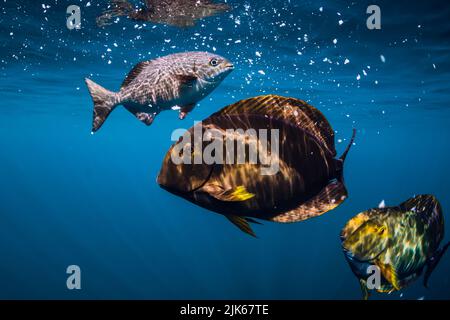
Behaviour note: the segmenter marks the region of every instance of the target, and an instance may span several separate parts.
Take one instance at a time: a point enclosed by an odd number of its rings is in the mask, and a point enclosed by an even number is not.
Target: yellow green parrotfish
[[[341,238],[343,250],[353,272],[360,281],[364,299],[369,298],[369,290],[373,289],[379,292],[389,293],[404,288],[418,278],[425,270],[424,279],[424,284],[426,288],[429,277],[448,247],[450,243],[440,248],[440,244],[444,236],[444,219],[440,203],[433,195],[418,195],[395,207],[383,207],[371,209],[358,214],[347,222],[341,233]],[[379,282],[377,285],[376,276],[377,271],[379,275]],[[374,280],[370,286],[368,280]]]
[[[340,158],[335,158],[334,132],[326,119],[320,111],[302,100],[272,95],[265,95],[239,101],[222,109],[188,130],[167,152],[157,181],[162,188],[202,207],[223,215],[243,231],[252,236],[256,236],[248,223],[258,223],[254,218],[283,223],[297,222],[321,215],[339,206],[347,197],[343,176],[343,167],[345,158],[353,141],[355,130],[346,150]],[[189,137],[195,136],[206,137],[197,145]],[[187,161],[174,161],[174,155],[182,157]],[[213,160],[200,157],[212,155]],[[214,143],[214,152],[210,152]]]

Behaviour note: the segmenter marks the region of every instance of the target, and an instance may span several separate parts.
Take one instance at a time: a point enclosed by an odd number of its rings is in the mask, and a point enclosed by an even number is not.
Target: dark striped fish
[[[212,16],[228,11],[230,8],[226,3],[215,3],[209,0],[144,0],[145,6],[136,9],[131,3],[125,0],[112,0],[110,8],[102,13],[96,20],[98,27],[104,27],[111,24],[113,19],[118,17],[125,16],[132,20],[141,21],[146,21],[150,22],[170,25],[178,27],[191,27],[195,25],[197,20]]]
[[[446,244],[443,248],[439,247],[444,235],[444,220],[441,207],[437,199],[431,195],[419,195],[395,207],[377,208],[362,212],[351,219],[342,230],[341,235],[343,250],[352,270],[360,281],[363,296],[366,300],[369,295],[367,283],[369,277],[374,272],[368,272],[369,266],[377,266],[381,276],[380,286],[375,289],[379,292],[390,292],[404,288],[419,277],[425,268],[424,285],[427,286],[428,279],[450,243]]]
[[[87,78],[86,82],[94,103],[92,133],[98,130],[115,107],[121,104],[138,119],[147,125],[151,124],[158,113],[171,108],[180,110],[179,118],[183,119],[195,107],[196,103],[213,91],[234,68],[232,63],[226,59],[218,55],[206,52],[186,52],[169,55],[148,61],[138,63],[130,72],[122,84],[119,92],[110,92]]]
[[[301,100],[273,95],[266,95],[243,100],[224,108],[203,121],[199,130],[199,124],[191,128],[167,153],[158,177],[158,182],[161,187],[198,205],[224,215],[242,230],[251,235],[255,235],[248,222],[256,222],[253,218],[285,223],[300,221],[320,215],[335,208],[345,200],[347,193],[343,180],[343,163],[353,141],[353,136],[345,152],[339,159],[335,159],[334,133],[329,123],[320,111]],[[208,130],[223,136],[223,158],[229,160],[222,164],[214,163],[174,163],[173,154],[188,152],[193,157],[199,152],[204,152],[210,145],[208,141],[203,141],[198,151],[192,143],[184,145],[189,135],[195,135],[196,130],[203,134]],[[273,174],[262,174],[262,169],[267,168],[267,162],[250,162],[250,148],[256,146],[260,155],[264,153],[264,148],[271,150],[274,143],[271,130],[278,130],[278,154],[270,153],[270,159],[278,163],[278,171]],[[269,129],[268,146],[261,142],[261,138],[246,134],[247,129]],[[237,143],[245,145],[245,160],[238,164],[236,152],[229,149],[237,149]],[[243,129],[241,133],[235,129]]]

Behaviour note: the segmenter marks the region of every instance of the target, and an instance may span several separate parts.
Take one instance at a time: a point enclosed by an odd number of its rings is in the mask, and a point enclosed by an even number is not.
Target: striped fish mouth
[[[234,69],[234,65],[230,63],[229,63],[224,66],[226,70],[227,69],[233,70]]]

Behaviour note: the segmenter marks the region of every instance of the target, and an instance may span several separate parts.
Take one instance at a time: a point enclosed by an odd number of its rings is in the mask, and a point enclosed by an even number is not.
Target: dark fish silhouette
[[[112,23],[112,19],[122,16],[126,16],[133,20],[165,24],[180,27],[189,27],[194,26],[197,20],[222,13],[227,11],[231,8],[225,3],[214,3],[209,0],[145,0],[145,6],[137,9],[129,2],[125,0],[111,0],[111,8],[103,12],[101,16],[97,17],[96,22],[99,27],[103,27]]]
[[[368,267],[376,265],[381,275],[381,282],[379,288],[373,288],[380,292],[390,292],[404,288],[419,277],[425,268],[424,285],[427,286],[428,279],[448,247],[450,243],[441,248],[438,248],[444,236],[444,220],[441,207],[437,199],[431,195],[420,195],[406,201],[398,206],[394,207],[376,208],[360,213],[347,222],[341,233],[342,246],[346,257],[354,273],[360,281],[364,299],[369,298],[368,277],[374,273],[368,271]]]
[[[199,151],[193,144],[183,145],[188,136],[199,130],[198,124],[190,129],[167,153],[157,180],[161,187],[200,206],[222,214],[243,231],[255,236],[248,222],[256,222],[253,218],[285,223],[300,221],[320,215],[340,205],[348,195],[343,180],[343,163],[353,141],[355,132],[345,152],[339,159],[335,159],[334,133],[329,123],[320,111],[301,100],[273,95],[266,95],[243,100],[224,108],[203,121],[200,130],[200,134],[205,134],[207,130],[223,135],[225,141],[232,141],[234,150],[239,142],[245,145],[245,160],[240,164],[236,162],[190,164],[185,162],[177,164],[172,160],[173,155],[183,156],[188,151],[186,159],[207,148],[209,141],[202,141]],[[257,146],[258,152],[262,152],[264,145],[253,136],[249,136],[242,132],[226,132],[230,129],[256,129],[279,129],[279,147],[278,154],[270,154],[272,160],[278,161],[279,167],[278,173],[263,175],[261,169],[267,167],[262,163],[250,162],[250,146]],[[224,158],[236,160],[237,155],[230,151],[229,145],[225,142],[223,152]],[[273,144],[271,132],[270,147],[264,147],[271,150]]]
[[[151,124],[158,113],[171,108],[180,110],[179,118],[184,119],[189,112],[195,107],[196,103],[212,92],[233,69],[233,64],[226,59],[218,55],[206,52],[183,52],[169,55],[152,60],[138,63],[130,72],[122,83],[119,92],[112,92],[86,78],[87,86],[94,102],[92,133],[98,130],[115,107],[121,104],[138,119],[147,125]]]

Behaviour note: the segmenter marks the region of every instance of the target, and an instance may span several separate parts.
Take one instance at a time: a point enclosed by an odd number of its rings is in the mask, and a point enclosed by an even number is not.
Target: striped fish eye
[[[211,59],[209,63],[210,63],[210,65],[214,67],[218,65],[219,63],[217,59],[216,58],[212,58],[214,59]]]

